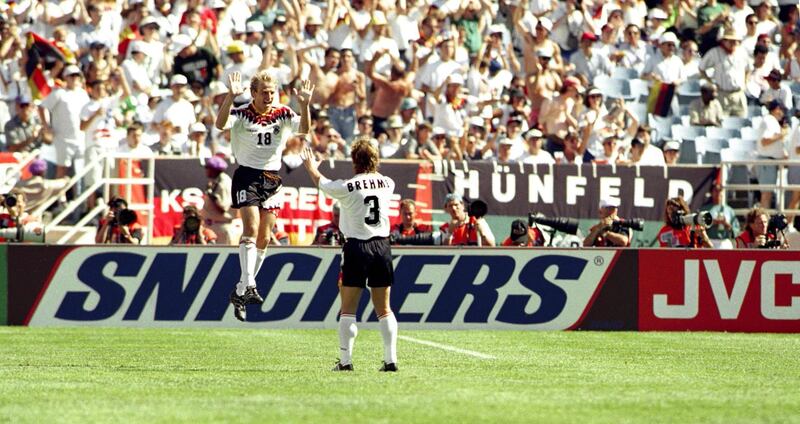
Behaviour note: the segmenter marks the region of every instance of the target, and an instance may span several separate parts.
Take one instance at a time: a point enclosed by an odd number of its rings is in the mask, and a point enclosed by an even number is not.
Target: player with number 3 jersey
[[[378,149],[367,140],[362,139],[353,144],[351,154],[355,176],[347,180],[329,180],[318,171],[318,163],[310,146],[303,151],[304,164],[315,184],[325,193],[338,201],[341,209],[339,223],[340,228],[346,240],[342,248],[342,284],[340,289],[341,311],[339,323],[340,359],[333,371],[353,371],[352,352],[357,332],[355,316],[362,290],[369,285],[374,309],[378,318],[384,346],[384,361],[379,371],[397,371],[396,345],[397,333],[397,322],[390,308],[389,297],[394,275],[393,270],[391,247],[389,240],[390,226],[388,215],[390,200],[396,185],[391,178],[378,173],[379,158]]]
[[[232,109],[233,99],[246,91],[242,84],[240,72],[233,72],[228,76],[229,92],[220,108],[215,124],[218,129],[230,128],[233,154],[239,166],[234,173],[232,183],[233,207],[239,209],[243,223],[243,231],[239,247],[241,278],[228,298],[234,307],[234,316],[241,321],[246,321],[246,305],[264,303],[257,290],[255,278],[266,256],[266,250],[276,219],[276,214],[281,205],[274,196],[280,190],[282,183],[278,172],[280,168],[282,152],[298,126],[300,133],[308,134],[310,126],[309,104],[314,88],[309,81],[303,81],[300,90],[293,90],[301,109],[300,117],[290,107],[276,103],[275,95],[277,83],[267,71],[260,71],[251,78],[249,87],[253,101],[243,106]]]

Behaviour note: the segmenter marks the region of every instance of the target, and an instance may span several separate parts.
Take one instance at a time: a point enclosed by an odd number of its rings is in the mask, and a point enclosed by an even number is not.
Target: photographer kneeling
[[[174,227],[173,237],[169,245],[201,244],[199,245],[212,244],[216,244],[217,237],[214,231],[204,225],[203,220],[197,207],[192,205],[186,205],[183,211],[183,223]]]
[[[631,224],[641,223],[637,221],[623,221],[617,214],[620,201],[612,199],[602,199],[599,203],[599,211],[600,222],[592,227],[588,236],[583,240],[583,247],[625,247],[630,246],[630,242],[632,238],[631,229]]]
[[[114,197],[108,202],[109,210],[104,218],[100,220],[100,225],[95,240],[97,244],[140,244],[142,239],[142,228],[138,223],[138,217],[135,211],[128,209],[128,204],[126,200],[118,197]]]
[[[699,214],[690,214],[689,208],[682,197],[675,197],[667,200],[665,208],[665,224],[658,233],[657,239],[661,247],[676,247],[709,248],[713,247],[706,233],[706,226],[711,224],[712,220],[711,216],[707,212]]]
[[[746,215],[745,222],[745,228],[743,232],[736,237],[736,248],[761,248],[788,249],[789,246],[782,232],[788,224],[785,215],[777,215],[770,217],[765,210],[758,208],[754,208]]]
[[[445,211],[450,214],[451,220],[439,227],[443,235],[443,245],[448,245],[452,246],[459,245],[495,246],[495,239],[488,224],[483,217],[487,211],[477,208],[473,208],[468,215],[463,199],[459,194],[451,193],[445,197]],[[474,201],[473,204],[480,204],[483,202]]]

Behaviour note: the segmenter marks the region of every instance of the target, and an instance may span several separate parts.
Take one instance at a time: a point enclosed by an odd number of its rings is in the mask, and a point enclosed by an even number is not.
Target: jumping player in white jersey
[[[352,350],[357,333],[356,312],[362,291],[368,284],[371,289],[371,296],[375,312],[378,318],[384,346],[384,360],[380,371],[397,371],[396,345],[398,326],[390,307],[390,289],[394,279],[391,248],[389,240],[390,226],[388,215],[390,198],[396,185],[392,179],[378,173],[379,152],[368,140],[359,140],[353,144],[351,154],[355,175],[352,179],[331,181],[319,173],[317,161],[310,147],[304,149],[304,164],[315,184],[325,193],[340,202],[340,228],[346,239],[342,249],[342,284],[340,289],[341,311],[339,324],[340,358],[333,371],[353,371]]]
[[[240,73],[235,72],[228,76],[229,92],[220,108],[215,124],[222,131],[231,122],[231,142],[233,154],[239,166],[235,171],[232,181],[233,208],[239,209],[243,223],[243,233],[240,240],[239,251],[241,278],[229,297],[234,307],[235,317],[243,322],[246,318],[245,304],[263,304],[263,299],[257,291],[255,278],[266,255],[266,248],[276,220],[276,214],[281,205],[273,196],[280,190],[282,183],[278,173],[281,163],[281,156],[287,142],[297,130],[298,124],[300,133],[308,133],[310,126],[309,102],[314,89],[309,81],[303,81],[300,91],[293,90],[301,109],[300,117],[291,109],[275,102],[276,82],[267,71],[261,71],[251,78],[249,87],[253,100],[248,104],[231,110],[234,98],[245,92]]]

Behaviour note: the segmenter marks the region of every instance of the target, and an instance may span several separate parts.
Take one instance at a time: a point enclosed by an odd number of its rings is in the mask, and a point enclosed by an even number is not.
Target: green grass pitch
[[[356,343],[353,373],[332,373],[338,346],[335,330],[80,329],[45,329],[0,327],[0,423],[195,422],[405,423],[540,422],[549,423],[692,422],[800,422],[800,336],[767,334],[536,332],[486,331],[402,331],[401,335],[494,356],[489,360],[400,339],[398,343],[400,372],[393,374],[378,373],[383,349],[378,331],[361,329]]]

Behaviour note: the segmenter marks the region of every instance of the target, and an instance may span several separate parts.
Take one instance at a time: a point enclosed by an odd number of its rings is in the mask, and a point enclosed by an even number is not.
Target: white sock
[[[265,259],[267,250],[266,249],[257,249],[257,253],[256,257],[255,266],[254,278],[257,276],[260,270],[264,260]]]
[[[249,285],[255,286],[255,278],[254,280],[257,251],[255,242],[251,240],[243,240],[239,246],[239,256],[241,271],[241,277],[236,290],[238,295],[242,296]]]
[[[391,312],[379,318],[379,324],[384,346],[384,362],[389,363],[397,363],[396,344],[397,340],[398,326],[395,316]]]
[[[358,332],[356,322],[355,315],[345,314],[341,314],[339,322],[340,357],[340,363],[343,365],[347,365],[352,363],[352,355],[354,344],[354,342]]]

